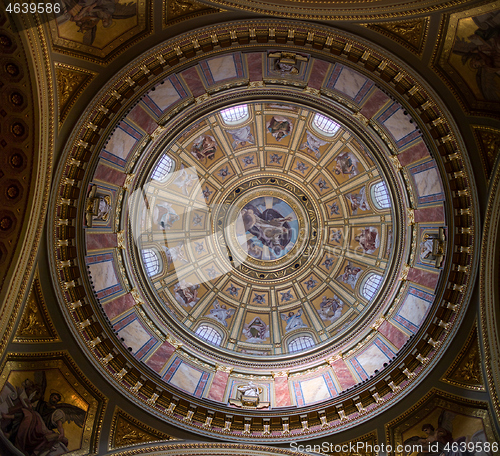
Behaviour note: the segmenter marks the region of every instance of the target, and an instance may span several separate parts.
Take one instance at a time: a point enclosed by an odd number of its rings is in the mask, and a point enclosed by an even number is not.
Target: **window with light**
[[[220,112],[223,121],[227,124],[233,125],[241,123],[247,120],[249,117],[248,105],[240,105],[232,107],[225,109]]]
[[[310,336],[299,336],[290,341],[288,345],[288,349],[289,353],[292,353],[302,351],[312,347],[316,345],[315,344],[314,339]]]
[[[376,207],[379,209],[386,209],[391,207],[391,203],[389,193],[385,182],[381,181],[374,185],[373,185],[371,193],[372,193],[372,198]]]
[[[362,296],[368,301],[371,301],[376,294],[382,282],[382,276],[377,274],[373,273],[367,277],[362,286],[361,291]]]
[[[155,250],[151,249],[143,249],[142,252],[142,256],[144,267],[148,276],[152,277],[160,272],[160,259],[158,254]]]
[[[202,325],[197,328],[196,333],[199,337],[214,345],[220,346],[223,338],[221,334],[216,330],[212,327],[207,325]]]
[[[328,117],[318,113],[316,113],[313,119],[313,124],[316,130],[326,136],[333,136],[339,130],[340,126],[332,119]]]
[[[173,165],[173,160],[168,156],[165,153],[158,162],[153,170],[151,175],[151,179],[156,181],[163,182],[167,179],[168,175],[169,175]]]

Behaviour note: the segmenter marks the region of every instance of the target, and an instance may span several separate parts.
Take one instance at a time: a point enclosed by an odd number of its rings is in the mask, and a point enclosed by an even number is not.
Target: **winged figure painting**
[[[17,388],[8,382],[0,394],[2,398],[1,411],[1,427],[5,436],[26,456],[56,456],[67,453],[69,442],[65,434],[64,424],[72,422],[82,429],[86,418],[86,411],[79,407],[64,402],[63,394],[51,389],[48,398],[46,394],[47,384],[45,371],[37,371],[34,375],[34,381],[27,377]]]

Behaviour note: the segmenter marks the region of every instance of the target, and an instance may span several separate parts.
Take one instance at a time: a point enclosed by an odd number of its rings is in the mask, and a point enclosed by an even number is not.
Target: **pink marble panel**
[[[86,243],[87,251],[95,250],[100,249],[113,248],[117,246],[117,235],[114,233],[92,233],[86,232]]]
[[[100,162],[94,175],[94,179],[96,179],[118,186],[122,186],[124,183],[126,178],[126,174],[122,172],[109,167],[101,163]]]
[[[207,92],[201,80],[196,68],[189,68],[181,73],[182,76],[194,97],[197,97]]]
[[[399,154],[398,158],[402,166],[405,166],[426,157],[429,157],[430,155],[426,145],[423,141],[419,141],[418,143],[407,150]]]
[[[315,59],[309,80],[308,85],[313,88],[318,89],[322,86],[326,73],[329,67],[329,63],[324,61]]]
[[[246,54],[249,77],[250,81],[258,81],[262,80],[262,63],[263,53],[250,53]]]
[[[410,268],[408,275],[408,280],[415,283],[425,286],[434,290],[437,284],[439,278],[439,274],[424,270],[416,268]]]
[[[274,379],[275,399],[275,403],[276,407],[283,407],[291,405],[291,401],[288,383],[288,377],[277,377]]]
[[[332,363],[331,364],[333,370],[339,382],[342,389],[343,390],[355,385],[358,382],[354,378],[347,366],[344,360],[340,359]]]
[[[439,206],[434,206],[416,210],[415,213],[415,222],[437,222],[445,220],[444,213],[444,209],[441,203]]]
[[[375,89],[371,96],[367,99],[362,108],[360,112],[367,118],[370,119],[390,100],[388,96],[384,93],[378,89]]]
[[[112,320],[119,315],[133,307],[135,305],[135,301],[130,293],[120,296],[113,300],[103,305],[106,314],[110,320]]]
[[[159,373],[165,365],[171,356],[175,351],[175,347],[168,342],[164,342],[146,362],[146,364],[150,367],[155,371]]]
[[[229,377],[229,373],[221,371],[217,371],[215,374],[209,393],[208,398],[220,402],[222,402]]]
[[[399,349],[404,345],[408,338],[408,336],[401,331],[396,327],[389,322],[385,320],[379,328],[379,332],[385,336],[387,340],[389,340],[393,345]]]
[[[126,118],[129,119],[150,135],[156,129],[158,125],[156,121],[139,105],[135,106]]]

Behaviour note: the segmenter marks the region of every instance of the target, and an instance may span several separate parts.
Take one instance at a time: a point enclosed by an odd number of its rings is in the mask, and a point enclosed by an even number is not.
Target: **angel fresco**
[[[246,342],[253,343],[261,343],[269,338],[269,326],[259,317],[254,317],[249,323],[245,324],[242,332],[247,338]]]
[[[380,245],[380,240],[378,230],[374,227],[367,227],[362,229],[360,233],[354,238],[357,243],[361,246],[365,254],[373,254]]]
[[[178,303],[182,305],[188,305],[192,308],[200,299],[198,295],[199,284],[194,285],[183,279],[175,285],[173,289],[175,297]]]
[[[340,318],[342,311],[344,303],[335,294],[333,298],[327,298],[327,296],[323,296],[322,299],[318,313],[320,317],[323,321],[328,321],[331,323],[339,318]]]
[[[366,211],[371,209],[367,200],[365,188],[363,187],[358,194],[352,192],[345,195],[346,199],[350,202],[351,209],[353,215],[357,215],[358,209],[362,211]]]
[[[328,142],[318,138],[308,131],[306,131],[306,142],[301,145],[300,150],[306,150],[315,155],[318,160],[321,156],[320,147],[324,145],[328,144]]]
[[[82,43],[91,47],[95,39],[98,25],[102,20],[102,27],[107,29],[113,26],[115,20],[126,19],[137,15],[137,3],[133,2],[124,3],[114,0],[63,0],[65,11],[57,20],[59,26],[68,21],[74,22],[78,28],[78,32],[83,34]]]
[[[5,436],[26,456],[55,456],[67,453],[69,442],[65,434],[64,423],[73,422],[81,429],[85,423],[86,411],[76,406],[63,402],[63,394],[52,389],[47,401],[46,396],[47,383],[45,371],[37,371],[34,375],[34,381],[27,378],[17,387],[7,382],[0,394],[3,400],[1,407],[1,427]]]
[[[153,213],[153,218],[162,230],[167,230],[171,229],[174,223],[180,219],[180,216],[176,212],[172,206],[168,202],[164,202],[155,206]]]
[[[454,44],[453,53],[461,56],[462,65],[468,65],[472,70],[476,72],[476,83],[486,101],[500,101],[500,12],[496,11],[472,17],[472,19],[478,28],[466,39],[461,38]]]
[[[182,242],[177,245],[177,246],[168,248],[170,247],[162,246],[165,253],[167,260],[167,270],[174,261],[180,261],[184,263],[190,262],[186,258],[183,249],[184,243]]]
[[[337,280],[341,281],[346,284],[351,286],[352,289],[354,289],[357,281],[362,271],[362,269],[358,267],[353,266],[350,261],[344,268],[344,273],[337,277]]]
[[[285,332],[286,333],[295,329],[304,328],[308,325],[304,323],[302,319],[302,309],[300,309],[296,312],[291,311],[287,314],[281,314],[282,320],[286,321],[286,325]]]
[[[336,175],[346,175],[350,178],[355,176],[360,173],[357,168],[359,162],[357,158],[353,154],[349,152],[344,153],[339,155],[336,159],[336,165],[334,171]]]
[[[474,445],[467,445],[468,438],[464,436],[454,439],[452,433],[453,427],[452,423],[456,415],[455,413],[447,410],[443,410],[438,419],[438,426],[436,429],[432,424],[427,423],[422,426],[422,431],[426,436],[413,436],[404,441],[404,446],[413,449],[413,452],[418,452],[417,456],[481,456],[487,454],[481,450],[477,451],[469,451],[467,450],[478,448],[484,448],[484,444],[487,440],[483,429],[474,433],[470,440]]]
[[[213,309],[210,309],[209,313],[210,314],[206,316],[215,320],[222,324],[223,326],[227,327],[227,321],[235,313],[235,309],[227,309],[226,304],[220,304],[216,298],[213,304]]]
[[[255,140],[251,132],[251,129],[248,125],[236,130],[228,130],[228,133],[233,137],[232,147],[235,149],[240,146],[244,146],[248,143],[249,144],[255,144]]]
[[[273,116],[266,126],[268,131],[277,141],[281,141],[284,137],[290,135],[293,129],[293,125],[291,121],[285,117],[277,116]]]
[[[191,150],[191,154],[200,161],[203,162],[207,160],[207,159],[211,160],[214,158],[217,148],[217,143],[214,137],[210,135],[201,135],[194,141]]]
[[[261,212],[257,206],[249,202],[241,211],[241,216],[243,223],[245,232],[254,236],[252,246],[252,250],[247,250],[250,255],[257,258],[262,256],[261,252],[256,251],[254,244],[258,240],[261,245],[269,247],[269,253],[273,259],[278,258],[284,254],[292,238],[292,229],[290,223],[293,217],[290,215],[285,217],[277,210],[273,208],[269,208]]]

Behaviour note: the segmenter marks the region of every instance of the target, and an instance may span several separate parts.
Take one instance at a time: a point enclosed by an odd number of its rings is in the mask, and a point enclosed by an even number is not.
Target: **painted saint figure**
[[[365,187],[361,188],[359,193],[350,193],[346,194],[346,198],[350,203],[351,210],[353,215],[357,215],[358,209],[362,211],[366,211],[371,209],[366,196],[366,192]]]
[[[232,146],[235,149],[240,146],[244,146],[248,143],[249,144],[255,144],[255,139],[251,133],[251,129],[248,125],[236,130],[228,130],[227,132],[231,135],[233,139]]]
[[[206,161],[206,159],[212,160],[214,158],[217,148],[217,143],[214,137],[210,135],[201,135],[194,141],[192,146],[191,153],[192,155],[202,162]]]
[[[194,285],[183,279],[175,285],[173,289],[175,297],[178,303],[182,305],[188,305],[192,308],[200,299],[198,295],[199,284]]]
[[[354,289],[357,281],[362,271],[362,269],[358,267],[353,266],[350,261],[344,268],[344,273],[337,277],[337,280],[341,281],[346,284],[351,286],[352,289]]]
[[[335,174],[338,175],[342,174],[346,175],[350,178],[356,176],[359,172],[357,166],[359,162],[357,158],[353,154],[349,152],[344,153],[339,155],[336,159],[336,165],[334,169]]]
[[[180,217],[173,208],[168,202],[163,202],[155,206],[153,213],[153,218],[162,230],[167,230],[171,229],[174,223],[180,219]]]
[[[245,231],[254,235],[263,245],[267,246],[276,257],[280,256],[291,240],[291,227],[289,223],[292,219],[292,216],[283,217],[277,210],[270,208],[261,213],[257,207],[249,203],[241,210],[241,215],[243,222]]]
[[[278,116],[273,116],[270,121],[266,124],[267,129],[277,141],[281,141],[284,137],[290,135],[293,129],[293,125],[290,120],[284,117]]]
[[[339,318],[340,318],[344,304],[335,294],[333,298],[327,298],[327,296],[323,296],[318,313],[320,317],[323,321],[328,321],[331,323]]]
[[[177,245],[177,246],[169,248],[165,246],[162,246],[163,249],[167,258],[167,269],[169,268],[171,264],[175,261],[180,261],[184,263],[188,263],[188,261],[185,256],[183,250],[183,242],[182,242]]]
[[[328,142],[318,138],[308,131],[306,131],[306,142],[301,145],[301,150],[306,150],[315,155],[318,160],[321,156],[320,147],[324,145],[328,144]]]
[[[242,332],[247,338],[246,342],[253,343],[261,343],[266,340],[269,336],[269,326],[259,317],[255,317],[247,324],[245,324]]]
[[[355,236],[355,241],[357,241],[362,248],[365,254],[373,254],[378,247],[380,246],[380,242],[378,230],[374,227],[367,227],[362,229],[359,235]]]
[[[227,309],[225,304],[220,304],[216,298],[213,304],[213,309],[210,309],[209,315],[206,316],[215,320],[227,327],[228,325],[226,320],[230,318],[235,313],[235,309]]]
[[[285,332],[286,333],[295,329],[304,328],[308,325],[304,323],[302,319],[302,309],[299,309],[296,313],[291,311],[287,314],[281,314],[282,320],[286,321],[286,325]]]

